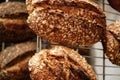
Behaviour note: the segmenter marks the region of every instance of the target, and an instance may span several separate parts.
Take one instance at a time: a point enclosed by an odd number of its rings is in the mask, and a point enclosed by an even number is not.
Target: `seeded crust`
[[[120,21],[116,21],[118,22],[115,22],[111,24],[107,27],[106,36],[106,41],[102,44],[104,44],[104,49],[105,53],[108,57],[109,59],[113,64],[120,65],[120,42],[119,44],[120,38]]]
[[[0,42],[19,42],[28,40],[33,38],[34,36],[35,38],[35,35],[32,30],[28,27],[28,25],[26,21],[28,16],[28,12],[27,14],[25,3],[19,2],[3,2],[5,3],[1,3],[0,6],[0,13],[1,11],[0,16]]]
[[[120,21],[117,21],[113,23],[108,26],[107,29],[109,31],[119,40],[120,40]]]
[[[30,80],[29,72],[28,69],[28,65],[27,65],[29,60],[34,54],[36,50],[36,42],[30,41],[27,42],[16,44],[12,46],[8,47],[4,50],[1,52],[0,53],[0,80]]]
[[[35,54],[29,61],[29,65],[30,75],[32,80],[98,80],[97,77],[92,68],[86,61],[85,58],[84,58],[75,51],[69,48],[61,46],[55,46],[54,48],[41,50],[40,52]]]
[[[88,1],[81,0],[79,1],[73,1],[64,0],[66,1],[66,5],[63,1],[54,0],[56,1],[50,0],[45,0],[40,1],[38,0],[34,0],[32,1],[28,0],[27,3],[27,8],[30,8],[34,10],[28,10],[29,14],[28,20],[27,21],[29,25],[29,26],[36,34],[45,39],[46,39],[51,42],[54,42],[62,44],[67,44],[75,46],[89,46],[97,42],[102,38],[101,35],[103,35],[103,30],[105,29],[106,25],[105,16],[101,9],[96,5],[91,5],[92,4]],[[89,5],[89,7],[91,6],[91,8],[88,8]],[[79,5],[81,4],[82,6]],[[86,6],[87,8],[85,8]]]
[[[34,9],[42,4],[48,4],[46,5],[56,6],[54,5],[59,6],[74,6],[85,9],[85,8],[94,12],[98,12],[96,13],[101,14],[104,18],[105,16],[103,12],[99,6],[91,0],[26,0],[27,9],[29,13],[33,11]]]

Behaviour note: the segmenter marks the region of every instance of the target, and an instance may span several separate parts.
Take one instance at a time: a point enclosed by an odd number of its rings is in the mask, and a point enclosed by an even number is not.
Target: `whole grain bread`
[[[97,77],[91,66],[86,62],[85,58],[84,58],[75,51],[73,49],[62,46],[56,46],[50,49],[46,49],[42,50],[38,53],[37,53],[29,60],[29,64],[30,76],[32,80],[97,80]]]
[[[0,4],[0,42],[18,42],[25,41],[31,39],[35,37],[35,35],[32,30],[28,27],[28,25],[26,21],[28,16],[28,14],[26,10],[26,6],[25,3],[19,2],[4,2]]]
[[[16,44],[12,46],[7,47],[6,49],[0,52],[0,80],[30,80],[30,78],[28,68],[28,62],[30,58],[34,55],[36,48],[36,42],[30,41],[27,42]]]
[[[120,21],[115,21],[117,22],[111,23],[111,24],[107,26],[106,34],[105,37],[106,37],[104,42],[103,45],[105,53],[108,57],[109,59],[113,64],[120,65]]]
[[[106,24],[105,15],[100,7],[92,1],[90,0],[27,0],[26,2],[29,15],[27,22],[28,22],[29,26],[36,34],[42,38],[47,40],[51,42],[55,42],[61,44],[67,44],[75,46],[89,46],[99,41],[103,38],[102,37],[101,35],[104,35],[103,31],[105,30]]]

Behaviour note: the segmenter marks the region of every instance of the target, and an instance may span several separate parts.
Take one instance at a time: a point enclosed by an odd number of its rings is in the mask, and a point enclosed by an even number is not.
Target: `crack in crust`
[[[31,78],[33,80],[42,80],[40,79],[49,80],[47,79],[54,80],[97,80],[97,77],[91,66],[86,62],[85,58],[84,58],[75,51],[69,48],[61,46],[56,46],[50,49],[46,49],[42,50],[38,53],[35,54],[29,61],[29,67]]]

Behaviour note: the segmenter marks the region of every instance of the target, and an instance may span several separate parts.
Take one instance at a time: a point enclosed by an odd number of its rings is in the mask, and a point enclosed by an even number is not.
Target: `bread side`
[[[109,59],[113,64],[120,65],[120,48],[119,50],[120,46],[120,42],[119,44],[120,37],[119,32],[120,34],[120,21],[116,21],[118,22],[115,22],[111,24],[108,26],[107,27],[105,38],[105,42],[103,44],[104,49],[105,53],[108,57]]]
[[[28,63],[29,59],[33,56],[36,50],[36,42],[28,41],[28,42],[16,44],[16,45],[8,47],[4,50],[1,52],[0,53],[0,80],[22,80],[20,79],[25,80],[30,80],[30,78],[28,68]]]
[[[35,37],[35,35],[32,30],[28,27],[28,25],[26,21],[28,16],[28,14],[26,10],[26,6],[25,3],[19,2],[4,2],[0,4],[0,13],[1,11],[0,16],[0,42],[20,42],[25,41],[31,39]]]

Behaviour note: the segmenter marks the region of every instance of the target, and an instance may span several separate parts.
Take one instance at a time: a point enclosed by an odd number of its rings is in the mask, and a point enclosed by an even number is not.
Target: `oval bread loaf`
[[[102,39],[102,35],[104,35],[104,32],[106,25],[105,15],[100,7],[92,1],[90,0],[27,0],[26,2],[29,15],[27,22],[28,22],[30,28],[39,36],[51,42],[53,42],[61,44],[68,44],[74,46],[89,46],[99,41]]]

